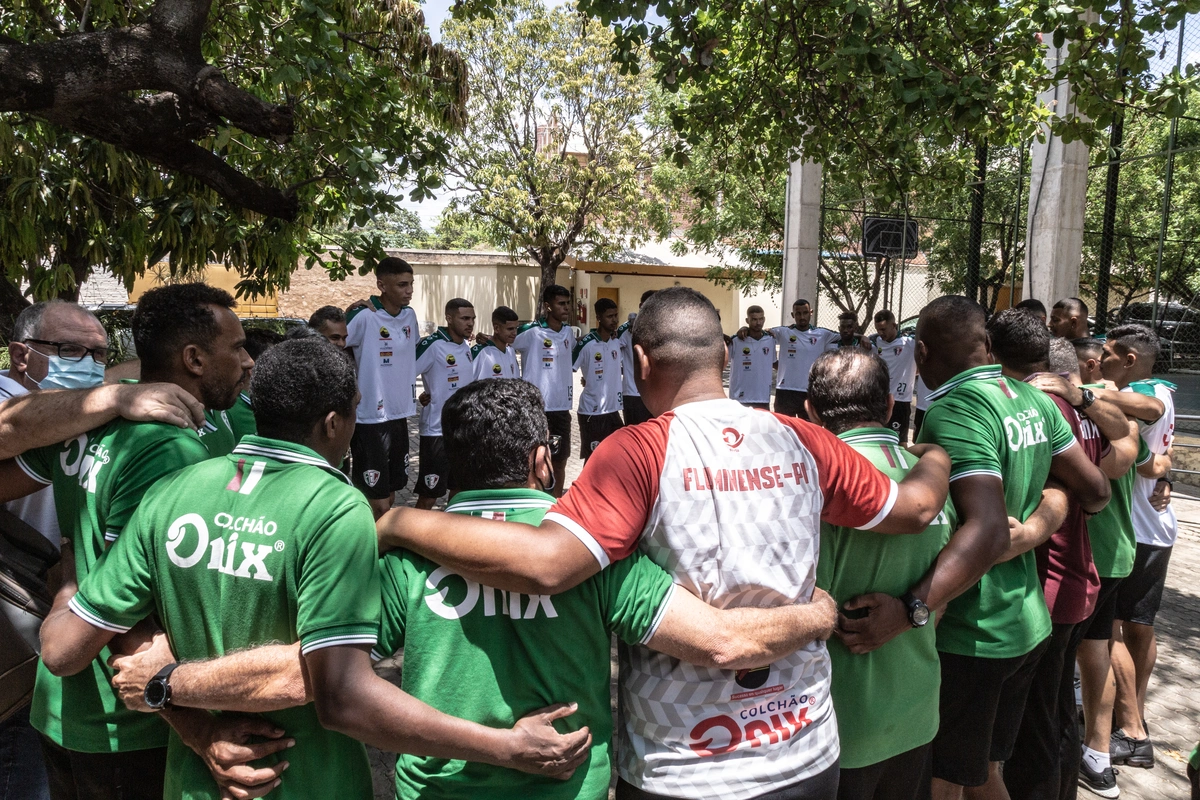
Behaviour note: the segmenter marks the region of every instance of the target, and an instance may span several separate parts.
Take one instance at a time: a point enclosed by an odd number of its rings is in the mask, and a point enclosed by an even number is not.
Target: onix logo
[[[726,427],[721,433],[724,443],[732,449],[737,449],[742,443],[745,437],[739,431],[731,427]]]
[[[234,564],[238,551],[238,533],[233,533],[228,542],[221,538],[210,540],[209,529],[203,517],[195,513],[190,513],[177,518],[168,529],[166,545],[170,562],[186,570],[197,565],[209,550],[209,560],[205,568],[238,577],[268,581],[273,580],[265,564],[265,558],[274,551],[280,550],[281,541],[273,545],[258,545],[248,542],[241,543],[241,563],[235,568]],[[189,545],[189,533],[193,529],[196,534],[194,546]]]

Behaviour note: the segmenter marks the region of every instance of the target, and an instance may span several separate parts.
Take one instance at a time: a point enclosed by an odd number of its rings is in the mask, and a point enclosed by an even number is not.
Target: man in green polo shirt
[[[769,609],[747,608],[717,610],[672,583],[670,575],[640,552],[615,563],[574,588],[553,596],[504,592],[465,579],[449,569],[408,551],[394,551],[381,559],[383,613],[376,657],[383,657],[404,646],[403,689],[445,711],[492,725],[506,726],[524,712],[557,699],[572,699],[580,709],[567,726],[588,725],[594,734],[589,762],[565,782],[514,773],[491,766],[400,754],[396,765],[397,798],[607,798],[611,772],[610,638],[613,633],[629,644],[641,644],[702,666],[743,669],[763,666],[832,630],[835,613],[829,597],[818,590],[813,603]],[[554,479],[541,392],[523,380],[499,379],[469,384],[446,401],[441,423],[452,480],[464,489],[446,506],[448,512],[537,525],[555,500],[545,490]]]
[[[939,725],[938,706],[940,675],[934,620],[928,610],[905,597],[913,629],[868,653],[854,653],[837,637],[828,643],[832,672],[831,688],[841,741],[839,800],[873,800],[876,796],[916,800],[929,791],[931,744]],[[831,431],[895,481],[902,480],[918,459],[900,446],[897,432],[888,426],[893,406],[887,365],[875,353],[844,349],[819,356],[811,371],[807,399],[810,419]],[[856,616],[857,598],[876,593],[899,598],[927,572],[956,527],[957,517],[949,499],[943,511],[922,534],[897,536],[822,524],[816,584],[829,592],[848,616]]]
[[[569,707],[522,720],[511,730],[487,728],[447,716],[410,697],[372,673],[368,651],[376,643],[380,600],[373,516],[366,500],[335,467],[349,448],[358,396],[354,368],[335,346],[322,339],[285,342],[268,352],[256,368],[251,388],[260,434],[246,437],[229,456],[193,465],[151,489],[126,531],[74,593],[61,592],[43,628],[43,659],[58,674],[78,670],[114,636],[153,612],[162,620],[176,657],[182,660],[210,659],[270,643],[298,643],[314,702],[296,706],[289,701],[259,703],[267,720],[288,732],[296,746],[268,760],[284,775],[272,797],[371,798],[371,778],[365,748],[351,736],[391,752],[480,760],[503,767],[568,773],[586,753],[588,730],[561,737],[549,723],[571,712]],[[224,795],[201,759],[172,736],[166,797],[216,798]],[[152,681],[145,698],[152,707],[171,707],[173,663]]]
[[[149,488],[162,478],[186,466],[208,459],[211,453],[194,431],[165,424],[116,420],[64,443],[27,452],[15,462],[21,471],[3,482],[4,501],[53,484],[60,527],[80,578],[88,574],[111,543],[117,540]],[[161,798],[168,729],[160,719],[128,711],[109,685],[112,675],[106,651],[83,665],[82,672],[63,679],[39,664],[30,722],[40,731],[53,798],[109,798],[117,786],[130,798]],[[171,382],[188,391],[208,409],[223,410],[232,405],[252,363],[242,347],[244,333],[232,309],[235,300],[226,292],[200,284],[181,284],[148,291],[139,302],[132,321],[134,340],[142,360],[141,373],[146,382]]]
[[[960,798],[965,787],[985,787],[979,792],[1003,791],[999,765],[1011,755],[1031,678],[1051,626],[1032,551],[1002,562],[1011,542],[1009,519],[1025,524],[1038,508],[1046,481],[1051,475],[1073,495],[1087,514],[1101,510],[1110,496],[1108,482],[1077,446],[1070,429],[1049,396],[1026,384],[1005,378],[993,362],[984,309],[966,296],[943,296],[923,308],[917,327],[917,365],[930,391],[930,403],[918,441],[939,444],[951,455],[951,496],[961,524],[933,566],[909,592],[932,609],[947,606],[938,625],[937,644],[941,659],[940,725],[933,747],[933,798]],[[902,604],[895,600],[871,610],[867,621],[850,620],[848,643],[875,647],[908,628]]]

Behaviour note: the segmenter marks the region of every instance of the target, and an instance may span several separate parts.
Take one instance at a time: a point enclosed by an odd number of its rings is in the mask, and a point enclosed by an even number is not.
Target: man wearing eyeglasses
[[[82,580],[121,533],[148,489],[163,477],[218,453],[194,431],[164,424],[110,420],[0,463],[0,503],[27,495],[52,484],[64,546],[64,572]],[[30,717],[40,734],[53,799],[98,800],[119,796],[131,800],[162,797],[168,727],[160,719],[126,710],[112,688],[107,651],[76,676],[58,679],[40,663]],[[204,408],[219,411],[232,407],[253,363],[244,348],[245,335],[232,309],[235,303],[229,293],[200,284],[180,284],[153,289],[142,297],[133,318],[133,335],[141,360],[141,376],[145,381],[171,383]],[[53,380],[84,382],[102,378],[106,341],[102,327],[67,309],[51,305],[48,313],[72,315],[74,322],[55,335],[46,324],[21,333],[18,354],[35,385],[45,386]],[[210,720],[176,712],[167,721],[195,733]]]

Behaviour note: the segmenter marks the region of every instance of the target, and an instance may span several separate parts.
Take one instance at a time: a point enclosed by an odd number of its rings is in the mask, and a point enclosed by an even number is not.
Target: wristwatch
[[[1097,398],[1091,390],[1087,388],[1081,388],[1080,390],[1082,399],[1080,404],[1075,409],[1080,412],[1085,412],[1090,406],[1094,404]]]
[[[930,610],[924,602],[907,592],[898,598],[907,608],[909,620],[913,628],[919,628],[923,627],[928,623],[930,616]]]
[[[147,684],[144,690],[144,700],[147,706],[154,710],[160,710],[170,704],[171,696],[171,688],[169,682],[170,675],[180,664],[172,662],[160,670]]]

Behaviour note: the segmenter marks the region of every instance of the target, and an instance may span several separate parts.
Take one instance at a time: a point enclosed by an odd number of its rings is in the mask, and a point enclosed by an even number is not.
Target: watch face
[[[161,707],[165,701],[166,688],[163,682],[158,680],[153,680],[147,684],[144,693],[144,698],[148,706],[155,708]]]
[[[911,610],[911,619],[914,625],[921,626],[925,625],[928,622],[930,614],[929,609],[923,604],[921,604]]]

